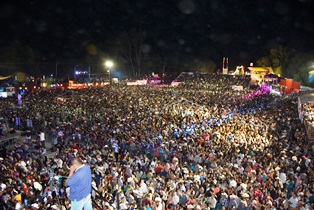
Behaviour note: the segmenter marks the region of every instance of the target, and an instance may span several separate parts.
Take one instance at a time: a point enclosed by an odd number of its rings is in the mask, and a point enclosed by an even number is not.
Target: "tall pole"
[[[109,84],[111,85],[111,68],[113,65],[114,64],[110,61],[106,61],[105,64],[105,65],[108,69]]]
[[[55,70],[56,68],[55,72],[56,70],[55,76],[55,80],[57,80],[58,72],[58,62],[56,62],[56,66]]]
[[[111,71],[109,67],[108,71],[109,75],[109,83],[111,86]]]
[[[89,82],[90,84],[90,66],[88,66],[88,72]]]
[[[74,83],[76,80],[76,66],[74,66]]]
[[[162,81],[163,79],[162,83],[164,86],[164,73],[165,65],[163,63],[162,72]]]

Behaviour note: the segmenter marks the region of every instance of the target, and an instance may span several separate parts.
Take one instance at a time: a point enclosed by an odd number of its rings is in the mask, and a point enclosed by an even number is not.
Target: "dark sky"
[[[268,53],[269,49],[281,45],[286,46],[291,51],[298,52],[307,51],[314,48],[314,12],[313,1],[309,0],[156,0],[30,0],[1,2],[0,13],[1,26],[0,41],[0,46],[17,45],[27,45],[33,48],[42,60],[49,61],[72,59],[79,59],[86,56],[86,46],[93,43],[99,50],[108,54],[113,53],[117,38],[121,32],[130,30],[132,28],[139,28],[146,31],[147,35],[144,50],[149,53],[164,52],[171,58],[172,56],[184,60],[188,58],[199,59],[210,59],[218,63],[224,56],[228,56],[230,64],[239,65],[245,65]]]

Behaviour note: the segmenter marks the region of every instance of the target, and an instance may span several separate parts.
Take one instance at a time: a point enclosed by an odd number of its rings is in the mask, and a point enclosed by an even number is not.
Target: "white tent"
[[[5,80],[10,78],[11,76],[12,75],[8,76],[5,77],[1,76],[0,75],[0,80]]]

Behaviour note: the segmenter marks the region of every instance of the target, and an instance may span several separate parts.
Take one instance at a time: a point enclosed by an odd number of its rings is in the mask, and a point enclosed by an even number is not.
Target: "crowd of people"
[[[188,76],[181,78],[182,83],[177,87],[157,87],[145,86],[141,87],[113,86],[75,90],[50,91],[44,90],[30,93],[22,97],[22,107],[13,109],[17,99],[0,100],[1,116],[8,126],[28,131],[24,142],[6,150],[0,161],[0,185],[1,207],[8,209],[71,209],[66,183],[73,158],[79,158],[92,169],[92,191],[93,209],[146,209],[161,210],[172,209],[313,209],[314,177],[312,159],[314,148],[308,140],[304,127],[298,115],[297,98],[293,95],[286,97],[271,94],[267,86],[250,87],[250,77],[244,76],[212,75]],[[53,146],[49,149],[41,141],[40,133],[46,133],[44,140],[53,142]],[[244,90],[233,90],[233,85],[242,86]],[[56,154],[50,158],[47,153]]]

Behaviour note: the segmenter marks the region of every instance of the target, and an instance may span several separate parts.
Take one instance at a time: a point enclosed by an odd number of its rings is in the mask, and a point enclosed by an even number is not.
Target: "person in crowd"
[[[313,145],[308,140],[303,122],[312,123],[314,110],[310,104],[303,105],[303,119],[299,119],[296,94],[285,97],[271,94],[268,87],[263,86],[251,88],[249,77],[238,75],[201,75],[193,74],[177,78],[181,85],[177,87],[137,87],[119,86],[107,88],[91,88],[79,90],[65,90],[61,92],[46,90],[37,91],[23,97],[24,105],[27,109],[20,108],[15,110],[9,109],[12,103],[10,99],[0,101],[0,115],[13,128],[17,123],[26,128],[27,119],[31,120],[34,133],[45,132],[46,150],[39,145],[32,148],[25,141],[6,148],[6,155],[0,159],[0,204],[6,208],[15,208],[70,209],[73,204],[81,203],[81,195],[91,209],[90,201],[96,209],[138,209],[146,208],[155,209],[249,209],[275,209],[304,208],[309,209],[313,208]],[[81,170],[86,169],[89,179],[79,184],[91,187],[85,191],[73,191],[67,186]],[[243,86],[243,90],[232,90],[233,85]],[[21,195],[18,205],[13,195]],[[52,150],[48,144],[55,139]],[[83,161],[75,163],[80,156]],[[88,199],[89,193],[93,194],[92,199]],[[64,178],[71,174],[70,179]]]
[[[92,176],[90,166],[86,165],[82,161],[79,157],[75,157],[72,161],[72,164],[70,168],[69,176],[66,182],[66,186],[70,188],[68,197],[71,201],[71,209],[74,210],[92,210],[91,191],[93,190],[91,189],[92,183]]]

